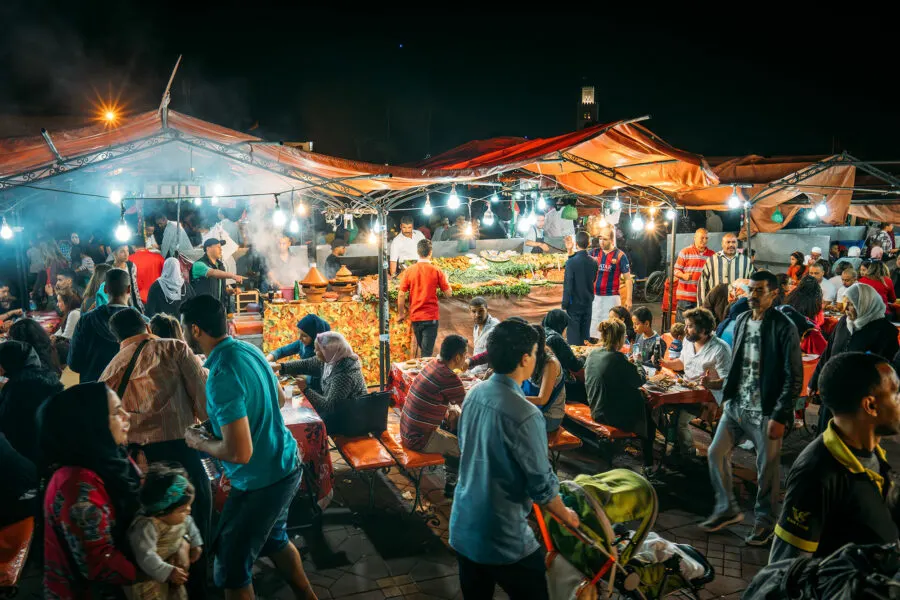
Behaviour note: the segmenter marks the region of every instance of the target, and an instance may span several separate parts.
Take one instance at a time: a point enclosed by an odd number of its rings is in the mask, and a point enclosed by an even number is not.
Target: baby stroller
[[[548,551],[548,581],[552,598],[578,599],[610,596],[615,592],[626,598],[645,600],[661,598],[676,592],[695,598],[697,592],[714,578],[713,568],[700,553],[690,546],[670,543],[650,532],[658,515],[658,500],[654,489],[646,479],[628,469],[616,469],[597,475],[580,475],[573,481],[560,482],[560,494],[565,504],[578,513],[581,523],[577,531],[563,524],[555,517],[535,507],[538,523]],[[626,525],[636,522],[636,529],[630,530]]]

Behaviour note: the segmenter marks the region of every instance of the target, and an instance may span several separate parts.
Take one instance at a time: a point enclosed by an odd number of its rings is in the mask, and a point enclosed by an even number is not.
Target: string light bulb
[[[828,208],[824,200],[815,207],[815,211],[816,215],[820,217],[824,217],[828,215]]]
[[[195,197],[193,200],[193,204],[196,206],[201,206],[202,204],[202,198],[199,197]]]
[[[601,214],[599,222],[599,227],[604,228],[608,227],[608,223],[604,215]]]
[[[666,215],[667,220],[672,221],[676,220],[675,219],[677,214],[675,210],[671,208],[667,210]]]
[[[617,211],[621,210],[621,206],[622,207],[618,192],[616,192],[616,194],[615,198],[612,202],[611,204],[611,208],[613,211]]]
[[[276,227],[283,227],[287,221],[287,218],[284,212],[281,210],[278,198],[276,194],[275,199],[275,208],[273,214],[273,222]]]
[[[651,232],[655,231],[655,221],[652,219],[648,219],[645,225],[645,229],[647,232]]]
[[[376,232],[372,229],[371,228],[368,234],[367,240],[369,244],[376,244],[378,240],[378,236]]]
[[[121,191],[117,190],[110,191],[109,201],[113,204],[119,204],[122,200],[123,195]]]
[[[648,212],[651,217],[654,217],[656,214],[658,210],[659,209],[655,206],[651,206],[650,208],[649,206]]]
[[[490,200],[491,203],[496,203],[499,201],[499,197],[497,193],[495,192],[491,195]]]
[[[457,209],[460,205],[460,201],[456,191],[455,183],[451,188],[451,192],[448,198],[448,207],[452,210]]]
[[[522,215],[518,221],[517,226],[517,230],[522,233],[527,232],[530,226],[529,219],[528,215]]]
[[[494,215],[489,206],[482,217],[483,224],[488,227],[493,225],[494,221]]]
[[[430,196],[426,194],[426,200],[422,210],[423,214],[427,216],[433,214],[433,209],[430,202]]]
[[[644,227],[644,222],[640,214],[641,213],[636,213],[632,221],[632,230],[637,231],[641,231]]]
[[[736,209],[740,208],[742,204],[741,200],[736,191],[736,187],[732,185],[732,193],[729,197],[727,201],[727,207],[730,209]]]
[[[817,219],[817,215],[815,209],[812,209],[807,212],[806,216],[807,220],[812,221],[816,220]]]
[[[295,211],[297,215],[302,216],[300,217],[306,216],[307,212],[307,208],[304,202],[301,199],[297,205]]]
[[[532,191],[531,194],[531,198],[532,200],[536,200],[538,198],[538,194],[536,191]]]
[[[300,228],[299,223],[299,222],[296,217],[292,217],[289,223],[289,231],[292,233],[298,233]]]
[[[127,242],[131,237],[131,231],[125,221],[123,216],[120,221],[114,232],[116,240],[120,242]]]
[[[537,204],[537,208],[540,210],[546,210],[547,204],[545,198],[543,194],[541,194],[538,200]]]
[[[4,216],[2,220],[2,225],[0,225],[0,238],[7,240],[11,239],[13,236],[13,232],[9,225],[8,226],[7,220]]]
[[[464,230],[464,235],[470,237],[472,236],[474,232],[473,230],[473,226],[471,221],[468,221]]]
[[[521,192],[517,191],[513,194],[514,199],[520,199],[522,196]]]

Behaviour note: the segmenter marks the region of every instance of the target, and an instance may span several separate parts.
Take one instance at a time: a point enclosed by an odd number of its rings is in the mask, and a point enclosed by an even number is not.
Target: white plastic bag
[[[674,543],[662,538],[654,532],[650,532],[634,555],[636,559],[649,564],[656,564],[664,562],[676,554],[680,557],[680,571],[687,582],[705,575],[705,567],[686,554]]]

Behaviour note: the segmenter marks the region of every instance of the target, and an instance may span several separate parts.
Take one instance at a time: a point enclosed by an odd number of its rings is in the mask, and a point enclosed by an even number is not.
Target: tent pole
[[[751,239],[750,216],[751,208],[748,202],[745,206],[745,225],[746,231],[747,243],[746,247],[748,260],[752,259],[751,255],[752,249]]]
[[[28,289],[28,272],[29,263],[24,244],[24,230],[17,232],[15,248],[16,256],[17,274],[21,288],[20,306],[24,314],[28,315],[30,307],[30,293]],[[21,216],[19,210],[14,209],[13,214],[14,218],[13,220],[18,229],[21,225]]]
[[[668,320],[664,326],[667,330],[675,323],[676,287],[675,279],[676,245],[678,217],[676,213],[676,217],[672,221],[672,239],[669,251],[669,271],[668,278],[670,289]]]
[[[385,390],[390,361],[389,328],[389,312],[387,254],[385,252],[387,241],[386,212],[382,206],[378,207],[378,221],[381,227],[379,234],[378,261],[379,303],[379,383],[381,392]]]

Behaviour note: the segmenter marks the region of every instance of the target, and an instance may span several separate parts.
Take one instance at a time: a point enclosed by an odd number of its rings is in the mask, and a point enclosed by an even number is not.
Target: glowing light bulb
[[[299,223],[296,217],[292,217],[289,224],[289,231],[292,233],[298,233],[300,228]]]
[[[733,187],[732,192],[730,196],[727,201],[727,207],[730,209],[737,209],[741,207],[742,203],[740,198],[736,192],[736,188]]]
[[[522,216],[519,220],[517,224],[517,230],[522,233],[527,232],[530,227],[529,219],[528,216]]]
[[[472,236],[474,232],[473,231],[473,227],[471,222],[469,222],[464,229],[464,235],[467,236]]]
[[[651,206],[650,208],[649,206],[648,212],[651,217],[655,216],[658,210],[659,209],[655,206]]]
[[[807,220],[812,221],[816,220],[818,218],[815,210],[809,210],[806,215]]]
[[[117,190],[110,191],[109,201],[113,204],[119,204],[122,200],[122,192]]]
[[[672,221],[676,218],[676,212],[674,209],[671,209],[667,210],[666,215],[667,220]]]
[[[307,213],[307,208],[304,202],[300,201],[297,206],[295,210],[296,213],[300,216],[305,216]]]
[[[454,210],[460,206],[460,200],[456,192],[454,185],[448,198],[448,208],[449,208]]]
[[[373,230],[369,232],[367,240],[369,244],[376,244],[378,240],[378,236],[374,230]]]
[[[614,211],[620,211],[622,206],[617,192],[615,199],[613,200],[611,204],[611,209]]]
[[[225,194],[225,186],[220,183],[214,183],[213,186],[213,194],[216,196],[221,196]]]
[[[0,238],[7,240],[11,239],[13,236],[13,232],[9,225],[8,225],[7,221],[5,217],[3,217],[2,222],[2,226],[0,226]]]
[[[212,196],[210,199],[210,204],[213,205],[218,205],[219,200],[217,196]]]
[[[651,219],[648,219],[645,225],[645,229],[647,232],[651,232],[655,231],[655,221]]]
[[[273,221],[274,225],[278,227],[282,227],[287,222],[287,218],[284,212],[280,208],[276,207],[275,211],[273,213]]]
[[[538,200],[537,204],[537,208],[540,210],[545,210],[547,206],[547,204],[543,194],[541,194]]]
[[[499,198],[497,193],[496,192],[491,195],[490,200],[491,203],[495,203],[499,201]]]
[[[605,216],[601,215],[599,222],[599,227],[604,228],[608,227],[608,223],[606,219],[605,220]]]
[[[513,195],[514,199],[520,199],[522,196],[521,192],[516,191]]]
[[[193,199],[193,204],[196,206],[201,206],[202,204],[202,198],[198,197],[197,197]]]
[[[426,197],[426,201],[424,205],[422,210],[423,214],[427,216],[433,214],[433,209],[430,203],[430,199],[427,195]]]
[[[108,110],[104,113],[104,117],[106,121],[111,122],[115,121],[116,119],[116,114],[113,110]]]
[[[120,223],[116,228],[114,233],[117,241],[124,242],[128,241],[131,237],[131,233],[130,229],[123,219]]]
[[[485,226],[492,226],[494,222],[494,215],[489,206],[483,216],[482,221]]]
[[[632,221],[632,230],[637,231],[644,229],[644,222],[642,218],[638,212]]]
[[[815,207],[815,212],[817,216],[822,217],[827,216],[828,212],[828,208],[824,201]]]
[[[532,200],[536,200],[538,196],[537,192],[533,192],[535,191],[531,192],[531,198]]]

